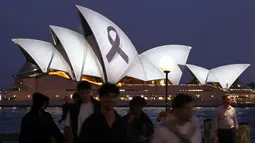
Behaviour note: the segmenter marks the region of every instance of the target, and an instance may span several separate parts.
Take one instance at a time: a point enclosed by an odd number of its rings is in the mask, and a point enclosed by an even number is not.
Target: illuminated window
[[[165,81],[164,80],[160,80],[160,84],[161,86],[165,86]]]
[[[118,85],[119,87],[122,86],[122,83],[118,82],[120,83],[117,83],[117,87]]]
[[[126,100],[126,98],[124,97],[120,97],[120,100]]]

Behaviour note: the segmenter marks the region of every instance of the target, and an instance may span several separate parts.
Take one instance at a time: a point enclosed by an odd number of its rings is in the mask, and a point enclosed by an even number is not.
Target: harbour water
[[[0,133],[18,133],[20,129],[20,122],[23,116],[28,112],[30,108],[29,107],[25,108],[9,107],[0,107]],[[255,113],[255,107],[250,107],[252,108],[236,108],[238,118],[239,122],[248,122],[251,126],[251,141],[254,141],[255,137],[255,121],[254,117]],[[213,107],[197,107],[195,108],[194,109],[195,113],[199,119],[200,121],[201,128],[203,134],[203,121],[206,119],[212,119],[212,116],[215,108]],[[158,125],[157,124],[156,120],[157,116],[160,111],[164,110],[164,108],[160,107],[148,107],[144,108],[144,110],[149,116],[155,125],[156,126]],[[57,122],[59,119],[61,115],[62,111],[60,107],[51,107],[47,108],[47,110],[52,116],[61,130],[62,130],[64,125],[63,123],[59,124]],[[128,109],[129,108],[123,107],[116,108],[116,109],[120,115],[124,115],[127,113]]]

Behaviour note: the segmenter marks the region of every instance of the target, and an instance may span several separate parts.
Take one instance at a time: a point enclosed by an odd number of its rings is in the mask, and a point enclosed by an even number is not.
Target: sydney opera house
[[[8,96],[13,97],[17,100],[29,100],[32,93],[36,91],[44,93],[53,99],[63,99],[64,96],[71,96],[78,81],[85,80],[93,83],[95,91],[103,82],[108,82],[115,83],[120,86],[121,95],[120,100],[128,100],[135,96],[143,96],[148,100],[164,100],[165,94],[165,77],[164,68],[170,70],[168,78],[169,83],[168,87],[169,95],[169,99],[178,93],[187,93],[201,100],[219,100],[223,95],[229,94],[234,98],[251,96],[254,91],[245,85],[239,83],[238,77],[251,65],[247,64],[234,64],[208,69],[187,63],[188,57],[192,48],[185,45],[166,45],[153,48],[140,54],[139,55],[135,47],[125,33],[115,24],[110,20],[102,15],[90,9],[80,6],[76,6],[80,17],[83,30],[82,34],[62,27],[50,25],[49,28],[53,39],[53,43],[32,39],[27,39],[17,38],[12,40],[20,49],[23,53],[27,61],[19,72],[14,75],[15,81],[11,88],[8,92]],[[179,84],[184,68],[187,68],[193,76],[192,80],[184,84]]]

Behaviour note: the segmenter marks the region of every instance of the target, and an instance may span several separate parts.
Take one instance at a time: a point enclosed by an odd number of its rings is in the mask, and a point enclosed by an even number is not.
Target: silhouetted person
[[[173,111],[169,116],[162,124],[158,126],[154,134],[154,136],[152,140],[152,143],[201,143],[202,141],[199,123],[197,118],[193,115],[193,111],[192,110],[193,106],[192,102],[193,100],[191,96],[184,94],[178,94],[172,101],[172,109]]]
[[[153,134],[153,124],[148,116],[142,111],[143,107],[147,104],[144,98],[140,97],[141,96],[136,96],[130,101],[130,105],[129,106],[130,110],[128,114],[123,117],[124,121],[126,125],[127,133],[126,139],[127,143],[149,143],[151,138]]]
[[[114,84],[103,84],[99,90],[99,96],[101,107],[99,111],[98,112],[94,112],[83,124],[78,141],[80,143],[124,143],[125,141],[125,127],[123,121],[121,117],[114,109],[117,99],[118,101],[119,92],[119,88]]]
[[[75,92],[72,97],[72,101],[70,103],[69,99],[70,98],[66,96],[65,99],[66,103],[65,101],[65,104],[63,104],[62,109],[62,116],[60,120],[59,119],[59,123],[60,123],[67,118],[68,113],[70,109],[71,109],[73,104],[81,104],[82,100],[81,97],[80,97],[78,92]]]
[[[83,102],[82,101],[81,97],[80,97],[78,92],[75,92],[72,97],[72,101],[74,101],[71,103],[75,104]]]
[[[54,138],[58,143],[62,143],[63,141],[63,136],[59,129],[55,123],[52,117],[49,113],[44,111],[47,107],[49,103],[49,98],[46,96],[40,93],[34,93],[32,96],[33,103],[30,111],[22,118],[21,127],[19,139],[19,143],[52,143],[52,138]]]
[[[64,100],[65,100],[65,102],[62,106],[62,114],[61,118],[58,122],[60,123],[66,119],[68,111],[69,111],[71,105],[70,100],[70,99],[67,95]]]
[[[238,124],[236,112],[234,108],[230,105],[231,103],[231,97],[228,95],[224,96],[223,97],[223,105],[222,105],[217,108],[216,107],[214,118],[214,137],[217,137],[218,137],[219,141],[219,143],[236,143],[236,138],[238,131]],[[217,138],[213,138],[215,139]]]
[[[100,103],[90,95],[92,95],[92,84],[86,81],[82,81],[77,84],[77,92],[80,98],[81,99],[77,98],[77,102],[72,105],[68,113],[65,123],[64,132],[64,136],[65,142],[69,143],[76,142],[77,137],[78,137],[83,123],[89,116],[95,112],[100,109]]]

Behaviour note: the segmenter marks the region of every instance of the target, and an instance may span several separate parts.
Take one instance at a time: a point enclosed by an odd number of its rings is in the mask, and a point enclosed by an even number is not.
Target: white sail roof
[[[165,78],[165,74],[161,68],[160,67],[161,58],[168,57],[174,60],[174,66],[173,66],[171,71],[169,74],[169,79],[174,85],[179,84],[182,75],[182,71],[179,67],[178,65],[185,65],[190,51],[191,47],[182,45],[164,45],[166,46],[162,46],[151,49],[147,51],[146,51],[140,55],[139,56],[130,67],[126,73],[125,75],[128,76],[140,79],[146,81],[152,80],[161,79]]]
[[[226,65],[222,66],[212,69],[209,71],[209,75],[207,81],[208,82],[219,82],[219,83],[222,87],[223,88],[227,88],[227,89],[231,87],[232,85],[236,80],[250,65],[251,64],[229,64],[231,65]]]
[[[209,72],[209,70],[205,68],[199,66],[188,64],[185,65],[188,67],[188,68],[199,81],[201,84],[206,84],[206,82]]]
[[[115,24],[110,20],[102,15],[90,9],[81,6],[77,6],[78,9],[85,20],[86,20],[94,35],[100,50],[103,62],[102,64],[104,65],[105,69],[105,73],[107,77],[107,82],[116,83],[119,81],[132,62],[138,55],[138,54],[134,46],[130,40],[124,32]]]
[[[103,78],[101,65],[100,65],[98,60],[90,46],[84,37],[80,34],[74,31],[64,28],[56,26],[50,26],[54,38],[56,44],[58,39],[59,40],[61,44],[60,49],[58,50],[62,51],[62,55],[65,54],[70,62],[73,71],[77,81],[81,80],[81,78],[83,74]]]
[[[56,26],[50,26],[55,45],[42,41],[30,39],[13,39],[13,42],[26,52],[31,57],[32,57],[36,65],[45,73],[52,69],[63,71],[68,73],[73,80],[81,80],[82,75],[86,75],[100,77],[105,82],[116,83],[124,77],[128,76],[147,81],[161,79],[165,78],[165,74],[161,68],[162,61],[166,61],[167,65],[172,65],[169,75],[169,79],[174,85],[179,84],[182,75],[182,71],[181,67],[185,66],[188,58],[191,47],[183,45],[170,45],[160,46],[149,50],[139,55],[138,54],[133,44],[124,32],[115,24],[110,20],[97,12],[81,6],[77,6],[78,9],[85,23],[84,30],[88,30],[85,28],[90,28],[88,33],[91,33],[86,38],[91,40],[93,43],[88,43],[84,36],[74,31],[64,28]],[[234,81],[251,65],[247,64],[235,64],[218,67],[210,70],[194,65],[186,64],[190,71],[194,74],[201,84],[205,84],[208,82],[219,82],[222,88],[230,88]],[[164,60],[165,58],[170,60]]]
[[[70,75],[71,79],[73,77],[72,74],[71,69],[67,62],[66,62],[61,54],[55,48],[51,43],[43,41],[32,39],[24,39],[18,38],[20,39],[12,39],[12,41],[16,44],[31,56],[36,63],[42,71],[42,72],[47,73],[48,71],[48,69],[53,69],[62,71],[66,72]]]

